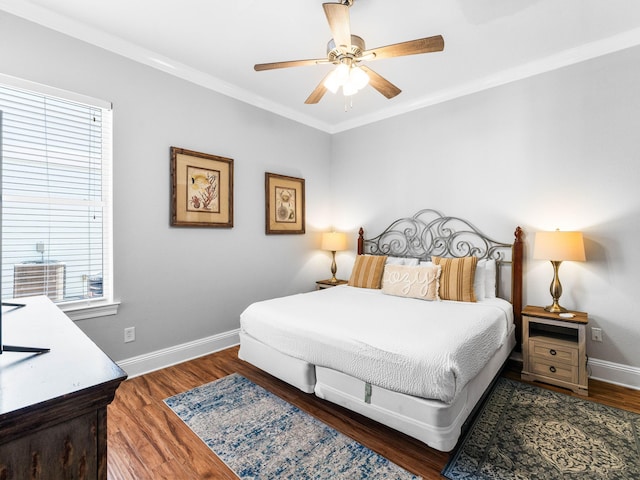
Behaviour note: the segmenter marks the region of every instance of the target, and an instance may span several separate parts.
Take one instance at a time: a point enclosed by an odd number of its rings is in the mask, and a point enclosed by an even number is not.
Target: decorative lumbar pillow
[[[387,265],[385,267],[382,282],[382,292],[386,294],[391,295],[428,300],[440,300],[438,294],[441,269],[440,265],[426,266],[417,266]]]
[[[358,255],[355,262],[348,284],[350,286],[363,288],[380,289],[382,276],[387,256],[367,255]]]
[[[474,256],[468,257],[456,258],[434,257],[431,258],[435,265],[440,265],[442,268],[440,279],[439,295],[442,300],[451,300],[469,302],[475,302],[476,298],[474,293],[473,286],[478,258]]]

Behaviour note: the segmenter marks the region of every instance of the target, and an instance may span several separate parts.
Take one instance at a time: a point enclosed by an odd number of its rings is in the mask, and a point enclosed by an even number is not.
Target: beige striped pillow
[[[442,267],[440,279],[440,284],[439,295],[442,300],[451,300],[469,302],[476,302],[476,299],[473,287],[478,258],[474,256],[458,258],[434,257],[432,259],[433,263]]]
[[[350,286],[363,288],[380,289],[381,287],[381,280],[387,256],[367,255],[358,255],[355,262],[348,284]]]

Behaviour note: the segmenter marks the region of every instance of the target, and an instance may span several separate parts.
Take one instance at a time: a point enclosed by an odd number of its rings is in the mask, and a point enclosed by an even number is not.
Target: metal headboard
[[[480,259],[493,259],[499,262],[511,262],[511,244],[496,241],[484,234],[469,222],[458,217],[444,216],[438,211],[430,209],[423,209],[411,217],[396,220],[379,235],[370,239],[364,239],[363,252],[367,254],[417,258],[423,260],[430,260],[431,256],[454,257],[476,256]]]
[[[487,236],[468,221],[457,217],[445,216],[433,209],[423,209],[411,217],[397,219],[379,235],[370,239],[364,239],[364,230],[360,228],[358,242],[358,254],[383,255],[416,258],[427,261],[433,256],[452,257],[476,256],[480,259],[492,259],[496,261],[498,275],[497,284],[501,285],[500,272],[505,264],[511,264],[511,285],[510,300],[513,305],[516,325],[516,336],[519,344],[521,337],[522,282],[523,240],[523,230],[518,226],[514,233],[515,239],[513,243],[499,242]]]

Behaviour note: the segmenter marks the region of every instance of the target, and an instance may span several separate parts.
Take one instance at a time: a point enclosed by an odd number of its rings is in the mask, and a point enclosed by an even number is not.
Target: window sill
[[[89,303],[60,305],[60,309],[73,321],[81,320],[100,317],[113,315],[117,314],[120,303],[119,301],[107,301],[99,303],[95,302]]]

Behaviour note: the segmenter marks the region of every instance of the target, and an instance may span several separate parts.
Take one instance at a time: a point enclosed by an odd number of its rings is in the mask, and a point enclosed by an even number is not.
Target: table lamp
[[[554,269],[554,276],[550,288],[550,292],[553,300],[553,304],[545,307],[546,311],[554,313],[566,312],[567,309],[559,305],[558,301],[562,293],[562,287],[559,279],[558,272],[560,265],[563,261],[585,261],[585,255],[583,237],[581,232],[565,232],[557,230],[550,232],[537,232],[535,236],[533,258],[537,259],[550,260]]]
[[[333,232],[327,232],[322,234],[321,249],[331,251],[332,255],[331,273],[332,273],[331,283],[337,283],[336,273],[337,271],[337,267],[335,259],[335,255],[336,251],[346,250],[347,240],[345,233]]]

